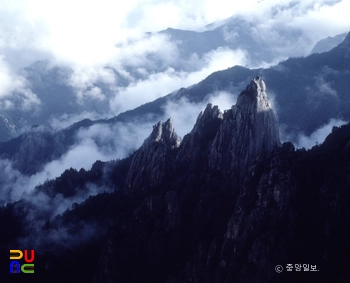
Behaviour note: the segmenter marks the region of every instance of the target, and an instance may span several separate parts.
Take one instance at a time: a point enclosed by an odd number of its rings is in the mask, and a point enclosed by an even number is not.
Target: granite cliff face
[[[296,150],[290,142],[280,145],[275,118],[266,97],[265,86],[260,78],[254,78],[240,95],[236,105],[223,113],[215,106],[209,104],[199,116],[193,130],[180,141],[175,132],[171,120],[155,125],[151,135],[137,152],[122,160],[107,162],[96,162],[90,170],[66,170],[62,176],[38,186],[29,196],[46,196],[50,200],[74,197],[91,187],[110,190],[90,197],[80,204],[74,203],[71,208],[53,219],[48,219],[46,210],[37,209],[25,200],[10,204],[0,209],[0,223],[6,233],[1,234],[0,241],[4,251],[15,241],[34,239],[39,246],[36,267],[39,282],[62,282],[68,278],[78,282],[163,282],[172,283],[195,282],[263,282],[350,282],[350,207],[350,124],[334,128],[323,144],[314,146],[311,150]],[[65,251],[64,247],[55,254],[55,245],[62,246],[62,241],[57,239],[61,230],[64,236],[79,239]],[[296,272],[294,264],[305,264],[316,266],[317,272]],[[26,215],[39,221],[37,225],[26,224]],[[293,272],[286,272],[286,264],[293,264]],[[285,270],[280,274],[274,270],[280,264]],[[6,273],[8,261],[4,259],[3,267]],[[49,144],[43,140],[42,146]],[[86,227],[90,227],[86,236]]]
[[[237,177],[229,177],[228,172],[213,171],[208,162],[212,146],[222,128],[226,117],[210,104],[200,116],[192,132],[185,137],[179,149],[174,149],[177,156],[174,169],[138,204],[130,218],[121,220],[111,229],[101,254],[94,282],[164,282],[168,283],[205,282],[348,282],[350,278],[349,244],[350,230],[349,218],[350,186],[350,125],[335,128],[323,144],[308,151],[295,149],[292,143],[285,143],[280,147],[277,137],[275,146],[267,147],[270,153],[260,154],[249,164],[241,182],[232,182]],[[295,272],[295,264],[316,265],[317,272]],[[203,120],[215,122],[216,135],[202,127]],[[276,265],[281,265],[284,270],[281,274],[275,271]],[[286,272],[286,264],[292,264],[293,272]],[[190,146],[192,150],[185,150],[185,145]],[[203,141],[200,137],[209,138]]]
[[[126,181],[127,190],[130,192],[137,191],[137,192],[144,191],[148,188],[154,187],[162,182],[166,174],[170,172],[173,164],[173,159],[171,156],[170,151],[179,147],[180,143],[180,139],[175,132],[171,119],[169,119],[164,123],[160,122],[154,126],[152,133],[144,142],[140,149],[135,154],[132,160],[129,172]]]
[[[166,122],[155,125],[153,131],[133,157],[126,183],[128,191],[144,191],[146,187],[155,187],[160,184],[166,175],[181,169],[182,165],[201,168],[202,173],[210,175],[214,172],[222,174],[235,183],[241,182],[247,169],[260,154],[267,155],[276,147],[280,146],[278,126],[272,108],[267,98],[265,82],[260,78],[256,76],[239,96],[236,105],[223,113],[215,106],[208,104],[205,110],[199,114],[195,125],[191,132],[185,136],[181,144],[170,119]]]
[[[237,102],[231,109],[225,112],[223,121],[210,148],[209,161],[210,168],[214,170],[222,170],[228,174],[236,174],[239,178],[243,178],[248,167],[259,154],[268,154],[276,147],[280,146],[279,131],[276,119],[270,104],[267,98],[265,82],[257,76],[238,97]]]
[[[258,74],[268,82],[270,90],[277,94],[276,101],[283,111],[279,114],[279,121],[286,126],[285,131],[292,136],[299,132],[303,132],[307,135],[311,135],[316,129],[329,122],[331,118],[346,120],[350,119],[348,108],[349,101],[348,88],[350,54],[349,43],[349,33],[343,42],[328,52],[317,54],[313,54],[304,58],[292,58],[266,69],[252,70],[238,66],[214,73],[201,82],[187,89],[183,89],[168,95],[107,120],[90,121],[89,125],[107,124],[112,125],[118,122],[124,122],[136,119],[146,119],[150,116],[159,118],[163,117],[166,104],[184,98],[192,102],[198,103],[211,94],[217,91],[235,92],[245,86],[247,79]],[[42,161],[47,162],[51,161],[53,157],[58,157],[62,155],[44,149],[31,147],[32,150],[38,150],[34,153],[24,153],[33,156],[34,161],[38,166],[26,168],[27,164],[20,164],[15,160],[12,148],[17,144],[17,151],[21,146],[18,139],[8,141],[11,145],[9,150],[8,144],[0,143],[0,157],[12,160],[18,165],[14,166],[23,173],[34,174],[43,166]],[[1,117],[0,126],[7,134],[6,140],[14,134],[18,125],[9,119],[9,115],[1,114],[7,118]],[[212,152],[217,155],[210,163],[216,166],[230,163],[229,159],[225,162],[215,147]],[[77,134],[78,127],[75,132],[70,132],[67,136],[71,136],[62,145],[63,153],[67,152],[68,148],[74,144],[73,136]],[[83,120],[77,124],[84,124]],[[55,80],[55,75],[51,78]],[[60,95],[56,96],[61,99]]]
[[[210,104],[199,115],[192,131],[184,137],[181,143],[174,131],[171,120],[155,125],[152,133],[133,157],[126,180],[125,192],[137,196],[146,195],[144,201],[134,212],[135,221],[128,221],[122,225],[118,225],[112,230],[102,256],[101,263],[95,282],[101,282],[105,280],[126,282],[141,282],[145,275],[148,279],[143,282],[150,282],[150,272],[157,268],[161,269],[166,268],[167,272],[160,272],[151,279],[160,282],[224,282],[219,278],[226,277],[231,268],[225,252],[234,252],[232,241],[239,241],[239,236],[246,227],[246,223],[259,220],[246,220],[255,201],[259,203],[259,209],[254,214],[264,210],[269,203],[280,203],[288,201],[289,192],[280,192],[284,178],[288,178],[288,172],[281,176],[276,171],[280,161],[275,161],[272,166],[273,170],[264,176],[257,190],[254,186],[260,179],[246,180],[245,176],[261,176],[261,160],[268,157],[280,147],[279,132],[276,120],[267,97],[265,84],[261,78],[255,77],[239,96],[236,105],[222,113],[217,107]],[[130,248],[117,248],[119,257],[114,259],[114,267],[104,265],[112,257],[116,238],[120,242],[127,242]],[[135,257],[143,264],[142,271],[136,274],[125,274],[120,270],[129,269]],[[204,269],[219,273],[218,277],[213,281],[210,273]],[[213,266],[209,270],[206,266],[210,261]],[[217,257],[223,258],[217,266]],[[208,275],[205,281],[197,279]],[[265,196],[266,190],[270,192],[269,197]],[[111,273],[115,275],[112,279],[108,279]],[[236,254],[239,260],[240,254],[237,250]],[[255,223],[249,223],[252,229]],[[276,178],[275,182],[271,183],[272,178]],[[235,206],[236,202],[244,205]],[[240,242],[248,241],[245,237]],[[173,277],[169,274],[179,274]]]

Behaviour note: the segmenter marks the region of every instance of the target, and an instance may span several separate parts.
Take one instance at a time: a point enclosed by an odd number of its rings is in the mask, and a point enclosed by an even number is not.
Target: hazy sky
[[[279,21],[286,22],[292,27],[300,27],[311,36],[318,37],[340,33],[350,29],[350,18],[348,14],[350,10],[350,0],[305,0],[301,1],[289,0],[247,0],[243,1],[221,0],[164,1],[158,0],[130,0],[126,1],[104,0],[95,1],[83,0],[20,0],[12,1],[0,0],[0,52],[6,61],[12,66],[19,67],[29,63],[34,59],[52,56],[58,61],[86,66],[105,64],[117,57],[121,49],[117,47],[131,38],[139,37],[141,32],[150,31],[158,31],[169,27],[185,29],[202,30],[206,24],[226,19],[231,16],[237,15],[269,25]]]

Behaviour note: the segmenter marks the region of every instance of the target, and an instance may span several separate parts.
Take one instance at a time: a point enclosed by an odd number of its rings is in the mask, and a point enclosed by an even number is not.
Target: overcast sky
[[[350,29],[350,18],[348,14],[350,10],[350,0],[305,0],[301,1],[289,0],[247,0],[243,1],[221,0],[194,0],[190,1],[182,0],[173,1],[151,0],[130,0],[126,1],[104,0],[93,1],[85,0],[20,0],[12,1],[0,0],[0,51],[6,62],[15,67],[22,66],[29,63],[34,59],[51,56],[60,62],[83,65],[96,65],[105,64],[115,58],[120,50],[115,46],[135,37],[139,37],[141,32],[150,31],[159,31],[168,27],[197,30],[202,30],[204,26],[210,23],[223,20],[231,16],[238,15],[268,24],[278,21],[288,22],[290,26],[300,27],[311,36],[320,37],[324,35],[333,35]]]

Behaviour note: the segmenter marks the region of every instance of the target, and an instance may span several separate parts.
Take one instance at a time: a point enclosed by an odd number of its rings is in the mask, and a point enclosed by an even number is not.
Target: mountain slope
[[[273,105],[279,124],[283,129],[284,136],[289,136],[293,143],[299,133],[309,135],[323,125],[328,123],[332,118],[350,121],[350,112],[348,106],[350,102],[349,90],[350,84],[349,78],[350,70],[350,33],[342,43],[328,52],[317,54],[313,54],[304,58],[292,58],[266,69],[250,69],[238,66],[233,67],[226,70],[215,72],[199,83],[188,88],[183,88],[159,99],[118,115],[110,119],[91,122],[91,125],[114,125],[119,122],[124,122],[137,120],[154,123],[164,118],[166,105],[170,103],[177,103],[184,98],[190,103],[199,103],[206,100],[209,96],[220,91],[225,91],[231,93],[237,93],[249,83],[251,77],[258,75],[263,78],[268,85],[268,90],[273,98]],[[74,137],[79,130],[79,124],[75,125],[69,140],[71,142],[58,147],[67,149],[74,144]],[[16,162],[13,154],[9,153],[4,145],[0,145],[0,156],[8,158]],[[47,162],[53,159],[51,153],[43,159]],[[13,143],[17,146],[15,152],[20,151],[21,144]],[[28,163],[19,166],[16,168],[24,168]]]
[[[199,116],[192,130],[180,144],[171,122],[158,123],[140,149],[126,160],[105,163],[97,162],[90,171],[67,170],[60,178],[47,182],[20,201],[3,207],[0,213],[0,222],[10,234],[2,234],[1,246],[31,242],[38,246],[37,282],[59,282],[68,277],[91,282],[94,273],[94,282],[311,282],[345,282],[349,280],[350,261],[347,256],[350,250],[349,201],[350,125],[334,128],[323,144],[308,151],[295,149],[291,142],[280,145],[277,125],[266,96],[264,82],[256,77],[239,96],[236,106],[223,113],[215,106],[209,104]],[[89,198],[81,204],[75,204],[63,214],[47,220],[48,211],[42,209],[42,201],[37,207],[31,199],[49,194],[51,201],[63,194],[66,202],[92,185],[101,188],[98,195]],[[276,273],[275,266],[280,264],[284,269],[288,263],[316,265],[317,272],[288,272]],[[27,217],[40,219],[35,226],[28,224]],[[102,192],[102,188],[113,188],[114,192]],[[89,248],[89,257],[85,252]]]
[[[243,155],[239,155],[240,146],[230,150],[230,143],[241,145],[240,140],[244,140],[244,135],[233,135],[242,132],[236,127],[224,127],[229,115],[223,115],[216,108],[209,105],[199,117],[191,133],[185,136],[179,150],[172,151],[176,156],[172,170],[162,182],[153,184],[153,188],[145,196],[143,187],[151,183],[140,183],[138,192],[134,187],[133,194],[143,194],[144,200],[134,212],[134,218],[123,221],[111,230],[101,256],[98,271],[94,282],[234,282],[328,282],[332,280],[343,282],[349,279],[350,261],[345,259],[350,246],[346,240],[350,234],[348,219],[350,212],[346,203],[350,200],[349,183],[349,157],[350,125],[335,128],[323,145],[315,147],[308,152],[295,150],[291,142],[279,147],[278,135],[271,135],[270,141],[275,140],[275,146],[264,151],[258,138],[252,138],[242,148]],[[228,166],[210,165],[211,153],[210,149],[218,140],[222,147],[224,156],[235,156],[228,165],[239,164],[244,172],[238,175]],[[317,273],[276,273],[275,266],[280,265],[285,269],[288,263],[298,263],[316,266]],[[240,161],[246,160],[245,154],[256,142],[265,154],[256,154],[245,167]],[[242,128],[251,131],[259,122],[245,124],[251,116],[250,112],[242,110],[242,118],[237,120]],[[247,100],[240,105],[246,93],[241,92],[237,105],[246,109],[254,105],[254,100]],[[228,144],[220,133],[224,130],[232,132]],[[255,79],[250,86],[260,87],[260,91],[264,89],[263,84]],[[274,133],[275,125],[271,119],[267,124]],[[140,167],[146,166],[150,161],[144,160]],[[334,200],[341,195],[343,200]],[[154,151],[152,161],[158,153]],[[151,172],[157,176],[160,172]]]
[[[332,49],[342,42],[345,38],[347,34],[345,33],[341,34],[340,34],[333,37],[328,37],[317,42],[316,44],[311,51],[310,54],[317,53],[321,53],[326,52]]]
[[[262,24],[254,21],[249,21],[239,17],[233,17],[228,19],[221,25],[213,29],[200,32],[169,28],[159,33],[169,36],[172,41],[179,42],[178,47],[183,58],[189,58],[195,54],[201,58],[204,54],[216,49],[221,48],[240,49],[245,51],[250,60],[251,65],[259,65],[263,62],[271,62],[292,56],[300,56],[304,54],[302,48],[294,48],[293,51],[288,48],[289,44],[296,46],[303,47],[308,40],[303,34],[302,31],[295,28],[281,26],[273,28],[274,32],[273,38],[269,38],[266,34],[272,34]]]
[[[267,69],[250,69],[238,66],[213,73],[201,82],[193,86],[139,107],[121,114],[120,118],[126,119],[151,113],[161,117],[164,113],[163,109],[168,101],[178,101],[181,97],[185,97],[191,102],[200,102],[209,95],[219,91],[237,92],[249,82],[250,78],[258,75],[264,79],[269,87],[269,92],[273,95],[279,123],[285,125],[287,133],[302,132],[309,134],[322,125],[328,122],[330,118],[342,118],[350,121],[350,113],[347,106],[350,102],[348,94],[350,65],[349,57],[350,43],[350,34],[348,34],[342,44],[327,52],[319,54],[313,54],[307,57],[291,58]]]

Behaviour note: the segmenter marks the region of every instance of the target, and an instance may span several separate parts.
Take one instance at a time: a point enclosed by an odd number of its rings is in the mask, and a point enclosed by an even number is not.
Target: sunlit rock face
[[[226,173],[230,173],[237,174],[237,176],[242,177],[248,167],[256,159],[259,154],[267,153],[271,152],[273,148],[280,146],[280,142],[278,125],[270,103],[267,98],[265,82],[260,78],[256,77],[250,83],[244,91],[238,96],[237,103],[232,108],[224,113],[223,121],[215,138],[210,149],[209,164],[211,168],[221,170]]]

